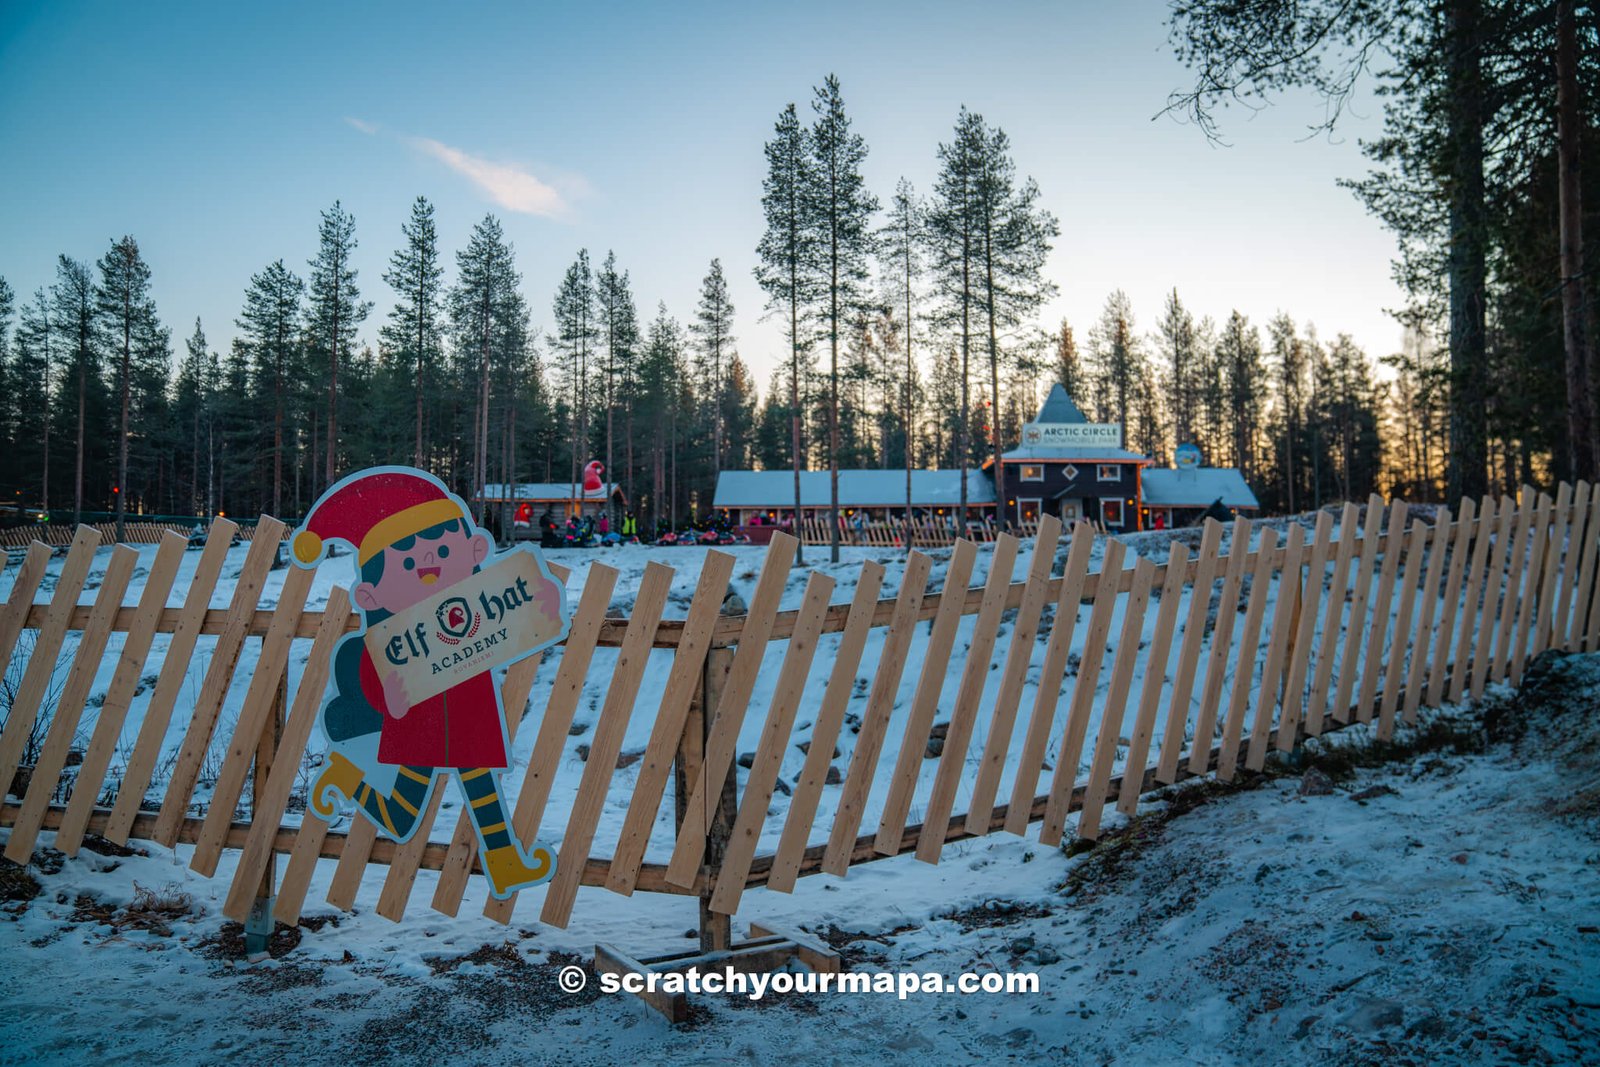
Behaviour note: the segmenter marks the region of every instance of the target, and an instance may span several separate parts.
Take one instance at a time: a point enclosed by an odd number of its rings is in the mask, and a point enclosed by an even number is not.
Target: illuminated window
[[[1104,499],[1101,503],[1102,517],[1104,524],[1108,526],[1121,527],[1124,523],[1124,514],[1122,501],[1118,499]]]
[[[1037,498],[1022,498],[1020,501],[1019,520],[1026,523],[1038,523],[1041,511],[1041,500]]]
[[[1100,464],[1097,468],[1097,480],[1104,482],[1110,481],[1115,482],[1121,481],[1121,469],[1120,465],[1114,464]]]
[[[1042,481],[1044,478],[1044,469],[1042,465],[1023,465],[1021,468],[1021,480],[1026,481]]]

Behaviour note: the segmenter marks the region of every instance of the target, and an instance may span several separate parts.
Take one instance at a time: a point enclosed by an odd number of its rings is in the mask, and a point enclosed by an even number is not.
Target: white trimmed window
[[[1020,467],[1020,479],[1023,481],[1043,481],[1044,477],[1044,466],[1037,464],[1027,464]]]
[[[1097,468],[1097,480],[1101,482],[1120,482],[1122,478],[1121,466],[1117,464],[1099,464]]]
[[[1101,501],[1102,520],[1107,527],[1122,527],[1124,523],[1124,506],[1122,500],[1114,498],[1106,498]]]

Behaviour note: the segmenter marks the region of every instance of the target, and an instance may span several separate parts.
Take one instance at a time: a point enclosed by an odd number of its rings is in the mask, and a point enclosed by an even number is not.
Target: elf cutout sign
[[[496,555],[489,535],[475,526],[466,505],[431,474],[408,467],[377,467],[350,475],[333,486],[316,502],[292,541],[296,564],[314,569],[335,540],[353,548],[357,574],[350,596],[362,615],[362,628],[344,639],[334,652],[333,691],[322,708],[321,723],[329,744],[325,766],[312,787],[311,809],[325,820],[337,818],[340,798],[398,843],[410,839],[441,775],[453,774],[461,789],[477,835],[490,891],[501,900],[554,874],[554,854],[542,845],[525,850],[511,833],[498,775],[508,764],[508,730],[493,671],[563,640],[570,624],[563,591],[531,544]]]

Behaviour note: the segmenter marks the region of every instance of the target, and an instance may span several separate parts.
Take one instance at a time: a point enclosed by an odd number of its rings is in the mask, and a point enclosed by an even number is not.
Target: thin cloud
[[[410,144],[469,180],[487,195],[495,204],[508,211],[562,220],[571,215],[572,207],[568,197],[558,188],[517,165],[499,163],[471,155],[459,149],[429,138],[410,138]]]
[[[371,136],[379,132],[379,128],[376,124],[370,123],[354,117],[347,116],[344,120],[346,124],[364,134]]]

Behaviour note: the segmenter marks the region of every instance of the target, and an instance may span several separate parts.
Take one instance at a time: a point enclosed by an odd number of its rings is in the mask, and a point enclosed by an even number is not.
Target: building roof
[[[621,491],[617,483],[607,483],[602,489],[587,492],[569,482],[552,483],[520,483],[510,486],[500,483],[487,483],[481,499],[493,501],[515,499],[519,501],[544,502],[564,502],[573,500],[575,495],[585,501],[602,501]]]
[[[1187,470],[1148,468],[1142,471],[1141,484],[1144,505],[1158,507],[1206,507],[1219,500],[1225,507],[1255,509],[1260,507],[1259,502],[1245,481],[1240,471],[1234,468],[1198,468]]]
[[[1053,385],[1037,416],[1036,422],[1057,424],[1072,423],[1084,423],[1088,421],[1060,383]]]
[[[713,504],[716,508],[794,508],[794,475],[792,471],[727,470],[719,474]],[[902,470],[840,470],[839,475],[839,502],[841,507],[863,507],[904,506],[906,499],[906,471]],[[916,470],[912,472],[911,496],[915,507],[959,505],[961,472],[957,470]],[[801,471],[801,507],[827,507],[830,503],[830,471]],[[995,498],[993,483],[979,470],[967,471],[968,504],[993,506]]]
[[[1107,446],[1073,446],[1030,445],[1019,447],[1003,454],[1002,459],[1007,463],[1040,461],[1047,462],[1153,462],[1144,455],[1119,448]]]

